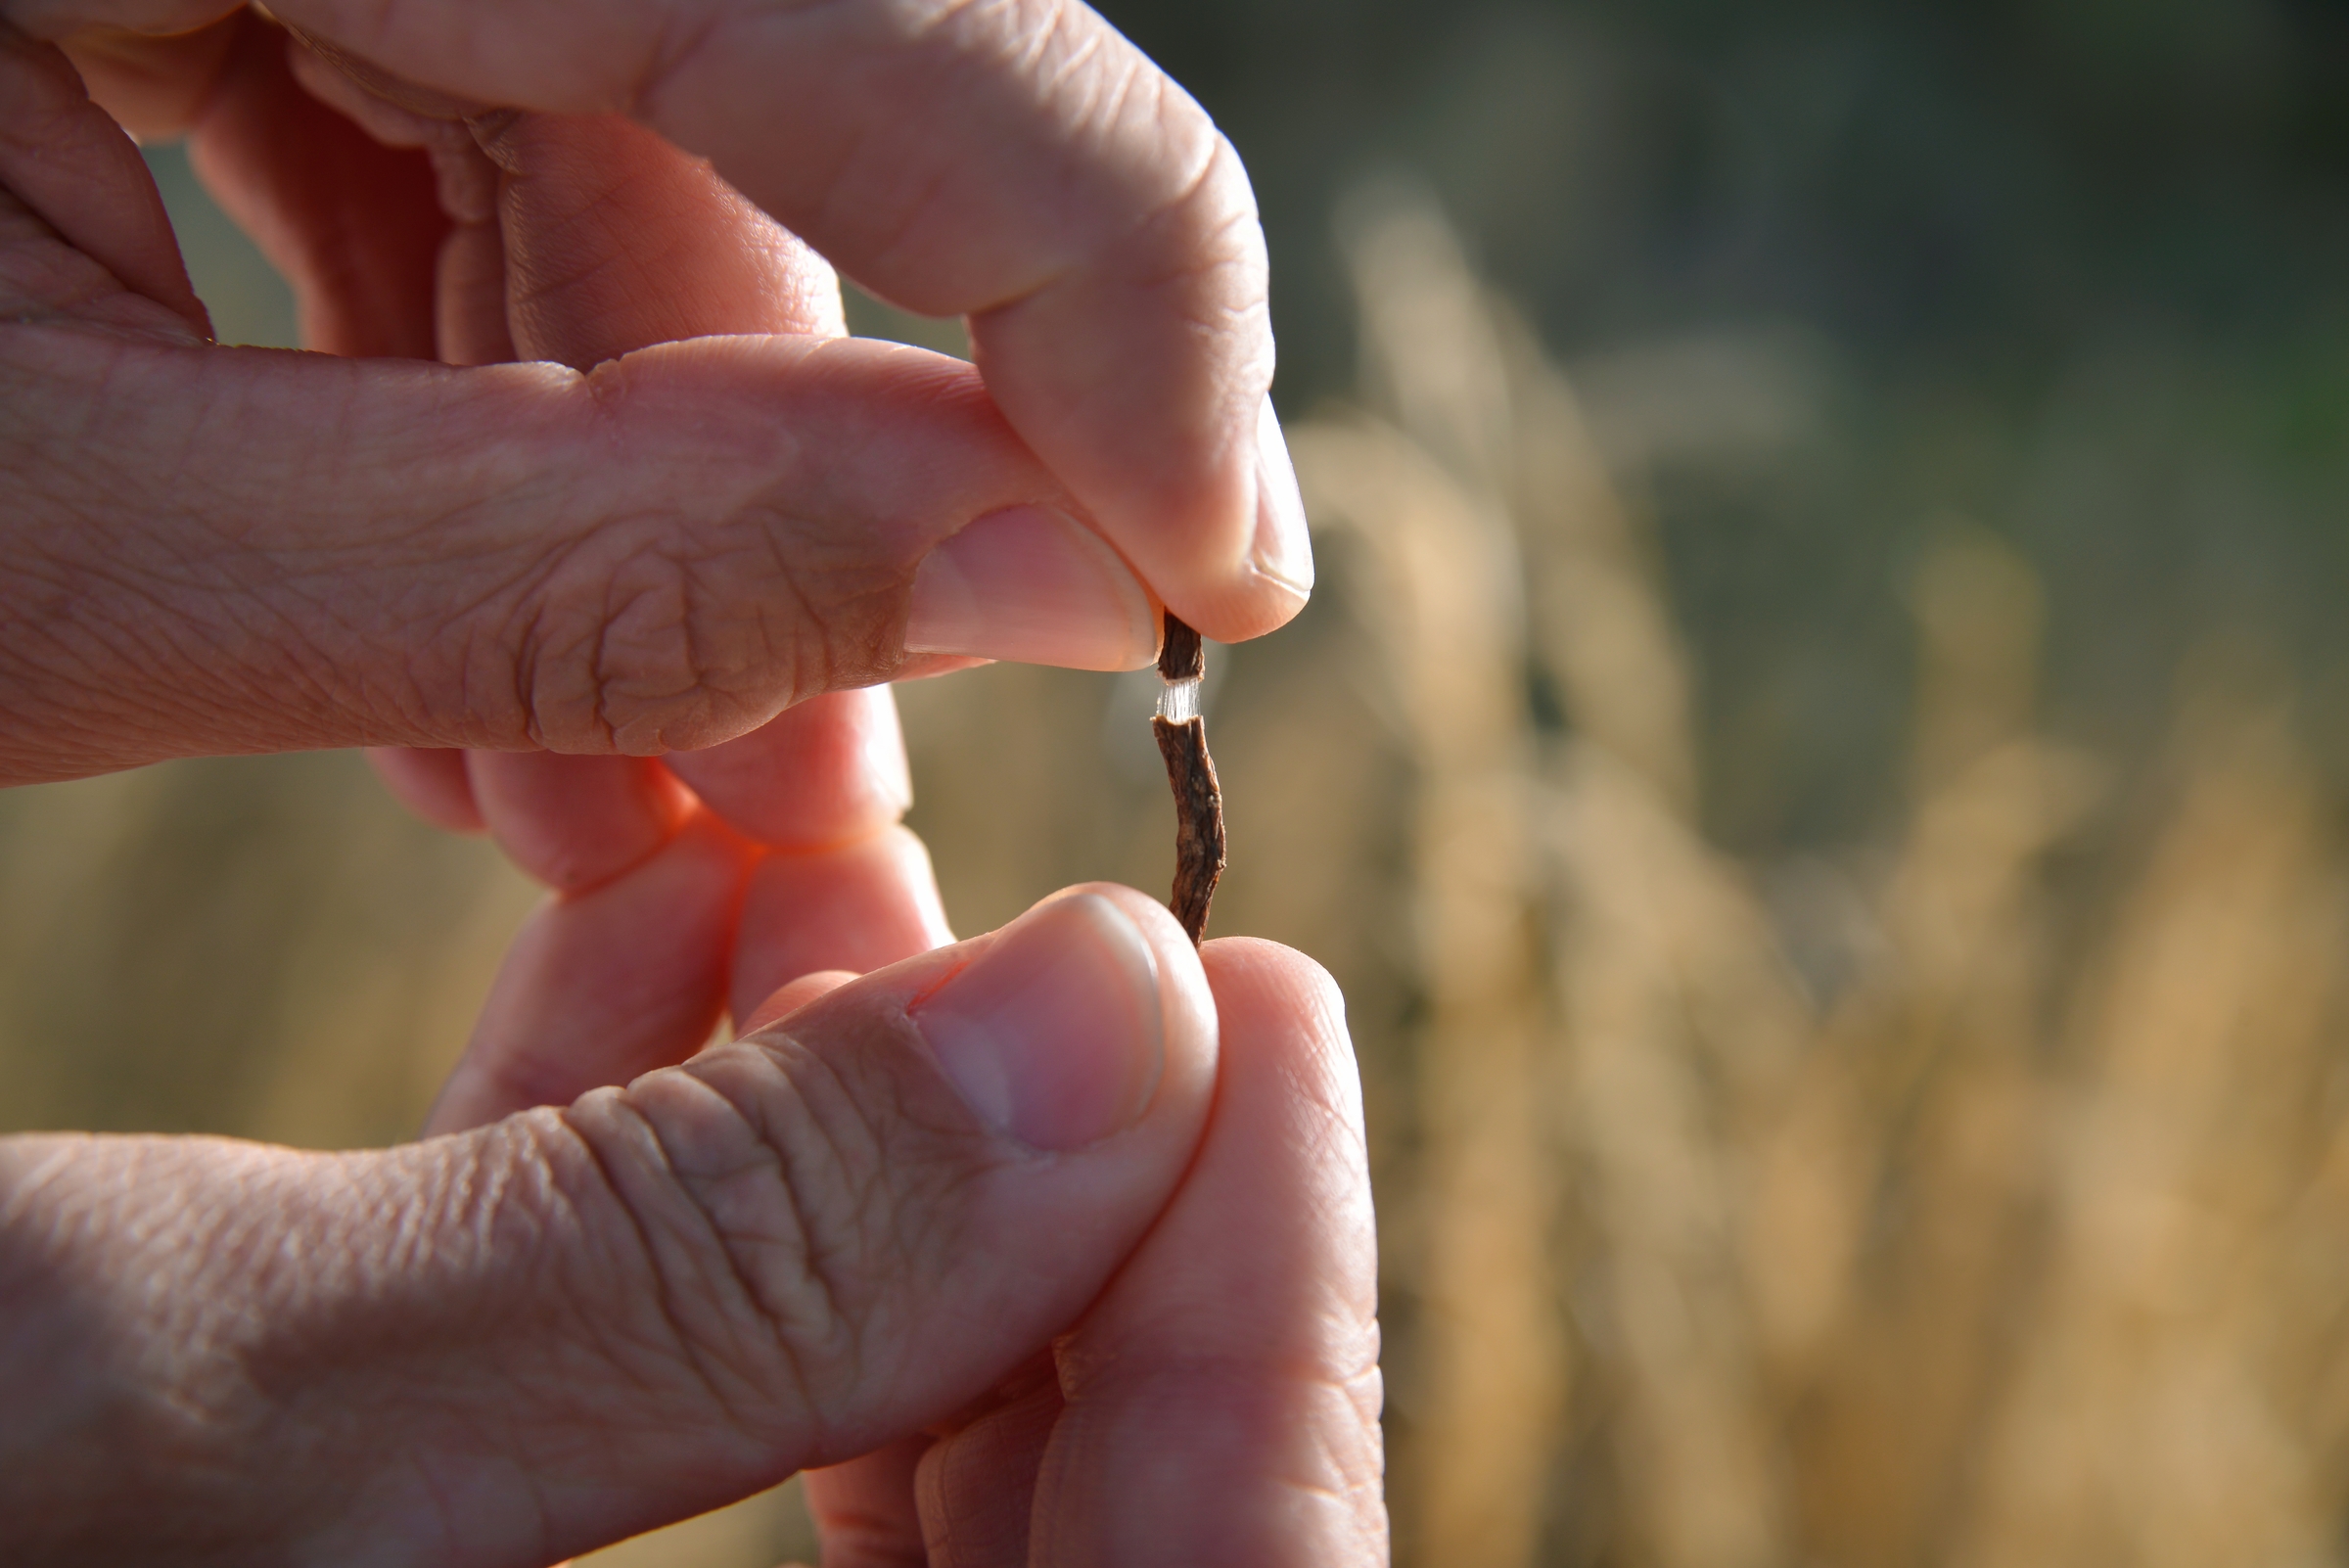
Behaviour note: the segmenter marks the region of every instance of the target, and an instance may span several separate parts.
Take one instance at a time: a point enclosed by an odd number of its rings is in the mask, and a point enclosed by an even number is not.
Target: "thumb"
[[[995,934],[926,954],[832,992],[771,1030],[575,1103],[389,1152],[324,1156],[194,1140],[81,1140],[75,1160],[0,1143],[0,1192],[26,1187],[25,1205],[0,1204],[0,1250],[121,1249],[0,1271],[47,1281],[64,1337],[170,1385],[81,1421],[34,1419],[45,1444],[0,1471],[0,1515],[19,1485],[57,1520],[56,1493],[77,1476],[153,1506],[84,1509],[77,1560],[145,1560],[152,1531],[235,1545],[245,1558],[539,1565],[727,1501],[804,1468],[863,1453],[964,1408],[1075,1321],[1160,1212],[1191,1156],[1215,1080],[1215,1006],[1197,955],[1164,909],[1132,891],[1095,886],[1053,898]],[[121,1409],[133,1404],[173,1430],[123,1442]],[[27,1214],[70,1188],[105,1216]],[[58,1432],[87,1432],[109,1462],[78,1462]],[[145,1163],[135,1181],[96,1169],[107,1158]],[[154,1476],[121,1474],[141,1453],[158,1455]]]

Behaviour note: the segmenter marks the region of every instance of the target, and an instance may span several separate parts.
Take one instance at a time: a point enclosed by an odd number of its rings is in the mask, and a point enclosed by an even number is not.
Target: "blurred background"
[[[1324,587],[1291,629],[1211,657],[1210,730],[1228,797],[1233,855],[1214,925],[1302,945],[1344,983],[1366,1079],[1381,1213],[1393,1503],[1404,1563],[1695,1568],[2334,1563],[2349,1554],[2349,13],[2317,0],[1733,5],[1718,0],[1115,0],[1103,9],[1208,104],[1250,161],[1272,242],[1284,412],[1315,521]],[[347,755],[197,762],[0,795],[0,1128],[205,1129],[327,1147],[391,1142],[413,1130],[532,893],[484,847],[408,823]],[[1153,681],[1000,667],[900,690],[925,832],[960,930],[985,929],[1072,879],[1164,888],[1172,812],[1145,723]],[[292,343],[286,294],[163,148],[150,154],[224,341]],[[596,1561],[749,1568],[811,1549],[790,1489]],[[955,330],[857,300],[858,329],[952,347]]]

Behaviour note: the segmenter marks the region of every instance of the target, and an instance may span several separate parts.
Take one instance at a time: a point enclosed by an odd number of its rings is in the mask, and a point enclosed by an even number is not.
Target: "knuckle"
[[[601,1143],[634,1142],[628,1176],[613,1180],[655,1267],[668,1338],[746,1430],[807,1417],[820,1428],[846,1416],[896,1376],[908,1314],[931,1292],[951,1252],[957,1185],[942,1133],[922,1128],[899,1101],[885,1070],[843,1066],[784,1038],[724,1047],[613,1092],[600,1117],[583,1102],[573,1114]],[[599,1150],[609,1172],[616,1156]]]
[[[797,700],[806,681],[822,679],[822,629],[794,595],[774,591],[791,580],[771,561],[746,571],[741,550],[705,556],[688,530],[670,531],[664,519],[654,527],[610,526],[565,548],[543,568],[539,588],[523,599],[508,636],[517,705],[530,740],[559,752],[613,752],[645,757],[709,743],[749,728],[784,701]]]

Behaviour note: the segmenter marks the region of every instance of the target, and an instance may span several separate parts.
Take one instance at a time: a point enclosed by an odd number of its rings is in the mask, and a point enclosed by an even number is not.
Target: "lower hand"
[[[732,1499],[803,1468],[841,1464],[809,1486],[829,1560],[944,1566],[1383,1563],[1369,1208],[1354,1077],[1334,990],[1297,954],[1247,940],[1191,948],[1164,910],[1130,891],[1094,887],[1048,901],[1003,930],[834,989],[741,1041],[576,1100],[391,1151],[318,1155],[207,1139],[39,1136],[1,1140],[0,1528],[12,1563],[395,1563],[530,1568]]]

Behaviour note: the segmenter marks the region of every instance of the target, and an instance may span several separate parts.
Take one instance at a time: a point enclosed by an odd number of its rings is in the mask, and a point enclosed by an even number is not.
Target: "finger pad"
[[[531,1105],[568,1103],[590,1088],[626,1082],[644,1072],[681,1060],[709,1040],[725,1001],[726,967],[747,850],[724,826],[703,816],[636,869],[582,896],[559,896],[540,907],[518,937],[495,983],[472,1041],[427,1126],[436,1132],[476,1125]]]
[[[910,832],[893,827],[849,847],[801,854],[777,853],[763,858],[753,871],[742,908],[732,990],[736,1011],[746,1017],[771,992],[802,975],[840,968],[865,974],[951,941],[924,847]]]
[[[395,799],[425,821],[453,832],[480,833],[486,827],[470,786],[464,753],[455,750],[423,748],[368,748],[364,754],[369,764]]]
[[[474,799],[498,845],[525,872],[558,890],[579,893],[608,881],[646,859],[665,844],[693,810],[689,796],[656,761],[638,758],[559,756],[551,753],[466,753]]]
[[[667,761],[711,808],[748,836],[776,848],[810,850],[863,837],[899,818],[911,804],[910,781],[894,695],[884,686],[826,694],[796,705],[752,733],[709,750],[673,754]]]

